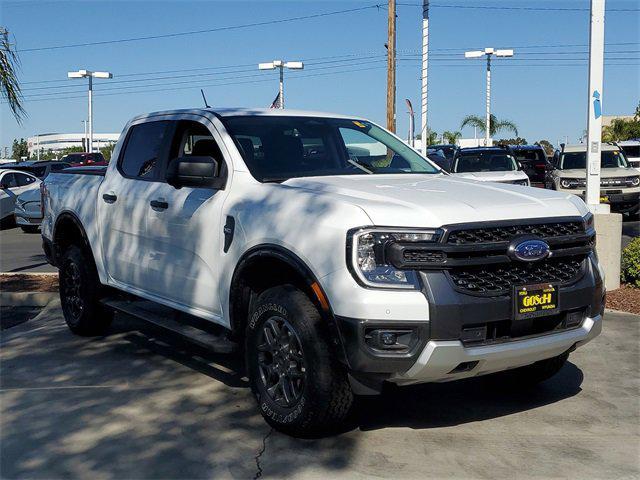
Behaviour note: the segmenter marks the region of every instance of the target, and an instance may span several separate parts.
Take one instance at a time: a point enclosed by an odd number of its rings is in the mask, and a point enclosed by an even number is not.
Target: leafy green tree
[[[513,132],[517,137],[518,131],[516,124],[508,120],[498,120],[492,113],[490,116],[489,133],[492,138],[496,133],[504,130]],[[467,115],[463,120],[460,128],[470,127],[473,128],[477,128],[481,133],[485,133],[486,127],[484,117],[473,115]]]
[[[0,90],[3,100],[7,102],[17,122],[21,124],[26,115],[26,112],[22,104],[22,97],[16,71],[19,64],[19,60],[14,49],[14,45],[9,42],[9,32],[4,27],[0,27]]]
[[[536,145],[542,146],[547,156],[552,156],[554,153],[555,149],[553,145],[547,140],[544,139],[537,142],[536,141]]]
[[[462,137],[462,136],[461,132],[457,131],[453,132],[449,131],[444,131],[442,135],[445,142],[449,144],[456,144],[457,140]]]
[[[501,139],[496,142],[496,143],[504,145],[528,145],[528,143],[526,139],[519,137],[515,137],[517,138]]]
[[[29,158],[28,148],[27,141],[23,138],[19,139],[21,140],[15,139],[13,140],[12,149],[12,158],[16,160],[16,161],[20,161],[23,157]]]

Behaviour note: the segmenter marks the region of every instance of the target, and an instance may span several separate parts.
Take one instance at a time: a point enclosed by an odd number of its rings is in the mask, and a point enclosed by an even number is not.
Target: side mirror
[[[219,174],[220,168],[218,163],[213,157],[207,156],[183,156],[174,159],[169,162],[166,174],[166,180],[168,184],[176,188],[186,187],[215,188],[220,188],[219,183]]]

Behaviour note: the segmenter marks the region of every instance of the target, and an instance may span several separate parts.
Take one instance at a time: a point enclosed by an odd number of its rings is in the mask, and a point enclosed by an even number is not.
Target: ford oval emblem
[[[514,241],[509,247],[509,255],[513,258],[521,261],[528,262],[542,260],[548,257],[551,253],[549,245],[544,241],[537,239]]]

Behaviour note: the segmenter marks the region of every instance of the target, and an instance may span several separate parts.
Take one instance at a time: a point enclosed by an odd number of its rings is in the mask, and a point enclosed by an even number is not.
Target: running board
[[[159,304],[141,299],[129,300],[118,298],[106,298],[100,301],[105,306],[114,310],[134,317],[164,331],[178,336],[200,347],[220,353],[233,353],[237,348],[237,344],[228,339],[224,327]]]

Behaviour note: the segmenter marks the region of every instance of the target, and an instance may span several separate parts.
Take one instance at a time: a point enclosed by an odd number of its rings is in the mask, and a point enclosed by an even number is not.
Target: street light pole
[[[422,31],[423,35],[422,50],[422,63],[421,108],[421,141],[422,153],[425,157],[427,154],[427,146],[426,139],[428,127],[427,124],[428,83],[428,55],[429,33],[429,0],[423,0],[423,18]]]
[[[291,69],[304,69],[304,65],[303,62],[297,61],[292,61],[286,62],[283,60],[275,60],[271,62],[262,63],[258,64],[259,70],[272,70],[278,68],[279,70],[279,95],[280,99],[279,106],[280,109],[284,109],[284,68]]]
[[[83,124],[84,128],[83,147],[86,151],[88,145],[87,134],[87,120],[83,120],[81,121]]]
[[[490,136],[490,118],[491,114],[490,110],[491,92],[491,57],[494,55],[498,57],[511,57],[515,54],[512,49],[504,50],[489,48],[485,48],[484,51],[471,51],[465,52],[465,58],[479,58],[486,55],[487,66],[486,67],[486,108],[485,131],[485,146],[489,146]]]
[[[77,78],[88,78],[89,81],[88,86],[88,128],[89,132],[88,145],[87,149],[89,153],[93,153],[93,107],[92,96],[93,78],[111,79],[114,76],[109,72],[95,72],[87,70],[79,70],[75,72],[68,72],[68,78],[74,79]]]
[[[486,108],[485,131],[485,146],[489,146],[490,132],[490,115],[491,93],[491,53],[486,55],[487,60],[486,75]]]
[[[602,105],[603,69],[604,55],[604,32],[605,10],[605,0],[591,0],[589,62],[588,116],[587,127],[587,167],[585,200],[591,211],[596,212],[609,212],[609,206],[600,204],[600,177],[601,153]]]

